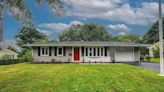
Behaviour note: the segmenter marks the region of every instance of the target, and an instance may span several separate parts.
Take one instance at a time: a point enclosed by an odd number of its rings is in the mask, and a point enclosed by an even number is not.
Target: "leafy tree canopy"
[[[141,42],[141,36],[136,34],[127,34],[125,35],[118,35],[113,37],[113,41],[117,41],[126,42],[132,42],[137,43]]]
[[[23,46],[23,45],[28,44],[35,43],[33,42],[44,40],[42,41],[47,41],[48,39],[46,35],[38,31],[34,28],[30,28],[30,27],[23,26],[20,30],[20,31],[16,36],[17,45],[21,48],[22,48],[23,51],[26,51],[28,49]]]
[[[29,0],[0,0],[0,43],[1,43],[1,42],[3,39],[3,18],[4,14],[3,14],[6,10],[10,12],[10,13],[13,17],[24,25],[31,27],[34,27],[33,23],[32,16],[31,12],[27,4],[27,1],[31,1]],[[40,4],[42,1],[45,5],[46,3],[54,12],[55,10],[55,14],[60,15],[64,13],[64,10],[63,5],[61,1],[62,0],[34,0],[34,2],[37,2],[35,3]],[[2,45],[0,44],[0,50],[2,47]]]
[[[26,2],[24,1],[26,0],[0,0],[0,13],[1,17],[0,15],[1,19],[3,14],[1,13],[6,10],[10,11],[13,16],[18,20],[23,20],[25,22],[29,22],[32,18],[31,13],[28,7]],[[61,0],[33,0],[38,4],[40,4],[42,2],[47,3],[47,5],[49,5],[52,10],[55,11],[56,14],[60,14],[64,13],[63,6]]]
[[[155,43],[159,41],[159,33],[158,20],[157,22],[153,24],[149,31],[145,34],[143,38],[144,40],[143,39],[144,43]],[[163,31],[164,29],[164,17],[163,19]]]
[[[60,37],[58,37],[60,41],[102,41],[109,40],[109,35],[107,31],[106,32],[106,28],[100,25],[93,23],[84,23],[86,24],[73,25],[60,35],[58,36]]]
[[[8,49],[15,52],[19,53],[17,49],[16,48],[12,46],[8,46],[7,49]]]

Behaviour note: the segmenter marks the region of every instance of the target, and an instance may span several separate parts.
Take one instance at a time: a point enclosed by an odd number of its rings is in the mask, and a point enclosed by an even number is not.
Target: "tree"
[[[15,47],[11,46],[9,46],[6,48],[10,50],[18,53],[18,51]]]
[[[4,11],[9,10],[7,11],[11,11],[10,12],[16,20],[23,22],[23,24],[27,24],[26,25],[28,24],[29,26],[33,26],[32,23],[32,19],[31,12],[30,12],[26,3],[25,0],[0,0],[0,49],[2,46],[1,42],[2,44],[3,34],[3,15]],[[53,7],[53,11],[56,11],[56,14],[60,14],[64,13],[61,11],[63,11],[62,2],[59,0],[35,0],[36,3],[39,4],[43,1],[44,2],[46,2],[52,9]]]
[[[158,27],[158,21],[153,24],[152,27],[148,30],[148,32],[144,35],[143,40],[144,43],[155,43],[159,41],[159,27]],[[163,26],[164,26],[164,18],[163,18]],[[163,28],[164,28],[164,27]],[[164,30],[164,29],[163,30]]]
[[[120,35],[116,36],[113,37],[113,41],[117,41],[126,42],[132,42],[137,43],[141,42],[141,36],[136,34],[128,34],[124,35]]]
[[[109,35],[105,28],[103,26],[93,23],[84,23],[86,24],[73,25],[60,35],[58,36],[60,37],[58,37],[60,41],[104,41],[109,40]]]
[[[37,41],[41,41],[42,40],[47,41],[48,40],[46,35],[42,33],[41,33],[34,28],[30,28],[30,27],[23,26],[20,30],[20,32],[14,37],[16,37],[17,45],[22,49],[22,53],[24,53],[28,50],[30,49],[28,47],[24,47],[25,44],[31,44]]]
[[[160,54],[159,56],[159,48],[160,50],[159,46],[154,46],[156,47],[152,48],[153,52],[153,56],[156,58],[159,58]]]

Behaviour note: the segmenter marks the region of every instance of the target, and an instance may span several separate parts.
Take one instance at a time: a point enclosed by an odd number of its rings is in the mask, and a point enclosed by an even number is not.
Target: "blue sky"
[[[63,1],[65,6],[66,14],[65,16],[55,16],[55,12],[49,7],[44,3],[41,3],[41,5],[38,5],[34,4],[33,0],[29,0],[25,2],[28,4],[29,8],[31,11],[33,16],[33,20],[36,28],[41,32],[45,33],[50,39],[54,39],[67,28],[73,24],[81,24],[91,22],[97,23],[106,27],[109,33],[110,34],[115,35],[136,34],[143,34],[148,31],[148,30],[151,26],[158,18],[158,6],[157,2],[153,2],[158,0],[130,0],[127,3],[128,0],[61,0]],[[21,23],[17,22],[8,12],[5,12],[4,17],[4,39],[6,40],[10,40],[14,41],[15,37],[19,30],[17,30],[21,27]],[[162,3],[163,5],[163,10],[164,8],[164,3]],[[163,0],[161,1],[164,2]]]

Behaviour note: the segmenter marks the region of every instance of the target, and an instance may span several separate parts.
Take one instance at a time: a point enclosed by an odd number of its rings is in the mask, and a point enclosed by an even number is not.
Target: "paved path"
[[[140,62],[138,66],[139,66],[149,69],[157,71],[160,71],[160,64],[158,63],[152,63]]]

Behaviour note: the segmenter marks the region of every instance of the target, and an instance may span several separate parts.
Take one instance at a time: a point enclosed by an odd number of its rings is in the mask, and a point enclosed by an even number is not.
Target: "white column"
[[[92,47],[92,56],[94,56],[94,52],[93,54],[94,50],[94,47]]]
[[[96,52],[96,58],[98,56],[97,51],[97,46],[96,49],[95,47],[96,51],[95,54]]]
[[[162,20],[162,11],[161,4],[161,0],[159,0],[159,40],[160,54],[160,75],[163,76],[164,76],[164,68],[163,55],[163,33]]]
[[[72,62],[74,62],[74,47],[72,47]],[[57,53],[58,53],[58,52],[57,51]]]

